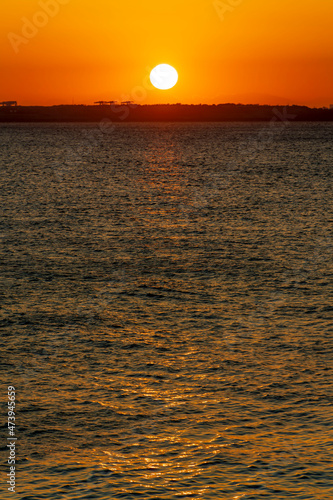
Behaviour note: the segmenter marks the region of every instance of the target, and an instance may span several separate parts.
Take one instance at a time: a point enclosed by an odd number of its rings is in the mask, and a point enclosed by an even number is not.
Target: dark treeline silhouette
[[[333,109],[321,108],[311,108],[304,106],[281,106],[259,105],[226,104],[212,105],[184,105],[180,104],[136,105],[132,103],[126,104],[112,104],[85,106],[87,105],[63,105],[47,107],[43,106],[28,106],[0,107],[0,122],[98,122],[103,120],[110,120],[114,122],[157,122],[161,121],[182,122],[215,122],[238,121],[333,121]]]

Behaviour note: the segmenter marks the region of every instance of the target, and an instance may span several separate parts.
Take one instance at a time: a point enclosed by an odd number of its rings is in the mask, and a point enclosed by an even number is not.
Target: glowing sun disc
[[[150,74],[150,80],[153,86],[161,90],[166,90],[170,89],[175,86],[178,80],[178,74],[175,68],[167,64],[160,64],[153,69]]]

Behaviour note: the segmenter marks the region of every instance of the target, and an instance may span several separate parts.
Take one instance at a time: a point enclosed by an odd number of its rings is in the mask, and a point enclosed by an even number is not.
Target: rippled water
[[[113,128],[106,125],[1,125],[0,130],[0,153],[4,215],[1,233],[4,263],[1,356],[4,401],[9,384],[17,390],[17,496],[3,491],[1,498],[40,499],[244,499],[332,499],[332,258],[332,124],[295,124],[269,126],[260,124],[121,124]],[[6,424],[2,428],[2,479],[7,474]]]

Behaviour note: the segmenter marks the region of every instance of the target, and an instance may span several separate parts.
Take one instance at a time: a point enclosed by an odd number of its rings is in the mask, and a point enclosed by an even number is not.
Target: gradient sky
[[[2,0],[0,26],[0,60],[2,76],[0,83],[0,100],[16,100],[23,105],[44,105],[65,103],[90,104],[97,100],[134,100],[139,103],[210,103],[231,102],[281,104],[292,103],[319,106],[333,104],[333,0],[231,0],[168,0]],[[167,91],[155,90],[148,81],[149,70],[161,62],[173,65],[179,73],[179,81],[175,88]],[[42,3],[53,5],[54,15],[40,15]],[[28,33],[30,39],[25,36],[26,19],[40,25]]]

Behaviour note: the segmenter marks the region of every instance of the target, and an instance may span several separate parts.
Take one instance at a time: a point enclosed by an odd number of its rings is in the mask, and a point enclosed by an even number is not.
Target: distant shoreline
[[[80,105],[32,106],[10,106],[0,107],[0,123],[12,123],[53,122],[57,123],[66,122],[114,122],[118,123],[125,122],[244,122],[265,122],[320,121],[333,121],[333,109],[321,108],[311,108],[304,106],[285,106],[228,104],[210,105],[164,104],[154,105],[137,105],[133,103],[126,104]]]

